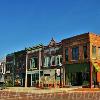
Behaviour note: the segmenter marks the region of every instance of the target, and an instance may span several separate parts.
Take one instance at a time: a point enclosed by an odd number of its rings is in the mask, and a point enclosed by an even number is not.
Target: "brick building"
[[[50,42],[47,46],[44,47],[43,52],[43,64],[42,68],[43,72],[43,77],[41,78],[45,81],[42,83],[46,84],[48,84],[52,85],[56,83],[61,84],[61,75],[63,75],[62,60],[62,47],[61,42],[58,43],[52,38]]]
[[[37,85],[35,84],[39,82],[39,67],[40,69],[40,78],[43,74],[43,71],[41,69],[42,65],[43,51],[43,47],[45,46],[41,45],[36,45],[38,46],[34,46],[32,47],[26,48],[27,54],[26,60],[27,62],[27,66],[26,64],[27,68],[27,72],[26,70],[27,77],[26,75],[27,79],[26,78],[27,82],[26,80],[26,86],[31,87],[29,86],[33,86]],[[42,61],[39,61],[39,57],[40,59]]]
[[[60,42],[58,43],[52,38],[50,42],[47,46],[41,45],[30,47],[20,51],[9,54],[6,57],[6,75],[7,79],[12,80],[13,83],[11,83],[15,86],[18,80],[20,86],[25,86],[25,82],[28,87],[32,86],[35,86],[35,84],[39,83],[39,77],[40,79],[40,83],[49,84],[54,84],[56,83],[61,84],[63,80],[64,85],[82,86],[82,85],[86,84],[91,86],[92,88],[93,83],[97,85],[100,81],[100,40],[100,36],[93,33],[86,33],[84,34],[78,35],[70,38],[64,39]],[[40,70],[40,74],[39,72]],[[26,78],[26,82],[25,81]]]
[[[14,70],[13,72],[14,68],[14,53],[10,53],[12,54],[8,54],[6,57],[6,69],[5,78],[7,82],[8,86],[14,86]]]
[[[6,79],[8,83],[8,87],[9,85],[12,86],[25,86],[25,75],[26,71],[25,73],[26,69],[25,70],[26,66],[26,51],[24,50],[20,50],[22,51],[18,51],[7,55],[6,58],[6,76],[5,74],[6,78]]]
[[[20,51],[14,52],[14,64],[15,62],[14,67],[14,71],[13,69],[14,73],[14,85],[17,86],[25,86],[25,81],[26,67],[26,50],[22,50]]]
[[[93,82],[96,84],[99,82],[100,82],[100,74],[99,70],[100,56],[100,36],[93,33],[86,33],[84,34],[78,35],[70,38],[64,39],[62,40],[63,54],[63,60],[64,76],[64,84],[67,85],[82,85],[87,83],[88,85],[89,83],[91,87]]]

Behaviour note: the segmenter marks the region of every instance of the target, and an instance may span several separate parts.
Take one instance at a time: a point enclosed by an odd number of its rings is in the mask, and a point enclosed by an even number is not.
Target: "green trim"
[[[69,73],[80,72],[89,72],[90,66],[90,64],[88,63],[84,63],[80,64],[66,64],[65,69],[65,70],[67,73],[71,72]]]

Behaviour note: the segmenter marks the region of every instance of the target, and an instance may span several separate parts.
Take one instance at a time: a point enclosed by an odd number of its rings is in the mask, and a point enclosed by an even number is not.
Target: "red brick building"
[[[62,47],[61,42],[58,43],[52,38],[50,42],[47,46],[44,47],[43,52],[43,60],[42,58],[43,64],[42,68],[43,72],[43,77],[41,77],[45,79],[44,85],[45,84],[49,84],[51,85],[55,84],[55,83],[60,85],[61,83],[61,77],[63,73],[62,64]]]
[[[37,46],[30,47],[26,49],[27,51],[27,74],[26,72],[27,76],[27,85],[28,87],[33,86],[35,86],[35,83],[36,85],[39,80],[39,63],[40,63],[41,63],[40,67],[41,69],[42,65],[43,61],[42,63],[43,55],[43,50],[44,46],[43,45],[39,45]],[[40,78],[43,74],[43,71],[40,69]],[[39,61],[39,57],[40,57],[41,61],[42,62],[40,62]],[[41,58],[39,54],[39,53],[40,51],[41,54]]]
[[[62,40],[63,54],[63,59],[64,75],[64,84],[67,85],[79,85],[90,84],[91,87],[93,82],[96,84],[99,82],[100,82],[99,68],[100,58],[100,36],[93,33],[86,33],[84,34],[78,35],[70,38],[64,39]]]

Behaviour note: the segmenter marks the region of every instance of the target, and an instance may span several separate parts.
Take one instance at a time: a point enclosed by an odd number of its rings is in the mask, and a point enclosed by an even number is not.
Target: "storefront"
[[[33,71],[28,71],[27,74],[27,85],[28,87],[32,87],[33,85],[33,87],[37,85],[35,84],[38,84],[39,80],[39,70],[35,70]],[[43,75],[43,71],[40,71],[40,77],[44,76]]]
[[[81,85],[85,83],[83,82],[88,82],[89,84],[90,78],[90,72],[89,67],[90,69],[90,64],[88,63],[84,63],[80,64],[67,64],[65,68],[65,84],[68,85],[77,86],[81,86]]]
[[[62,83],[60,82],[64,80],[62,80],[63,76],[62,78],[63,73],[63,69],[61,68],[57,68],[53,69],[47,69],[43,70],[43,78],[42,76],[41,80],[44,84],[51,84],[52,85],[56,83],[60,85]],[[44,81],[42,81],[42,80],[43,80]]]

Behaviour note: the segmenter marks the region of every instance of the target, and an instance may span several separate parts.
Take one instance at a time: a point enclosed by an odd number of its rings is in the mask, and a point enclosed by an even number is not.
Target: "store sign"
[[[61,48],[50,48],[46,50],[44,50],[44,53],[48,53],[51,54],[51,52],[55,52]]]
[[[50,70],[44,70],[44,74],[50,74]]]
[[[60,76],[60,69],[58,69],[56,70],[57,76]]]

